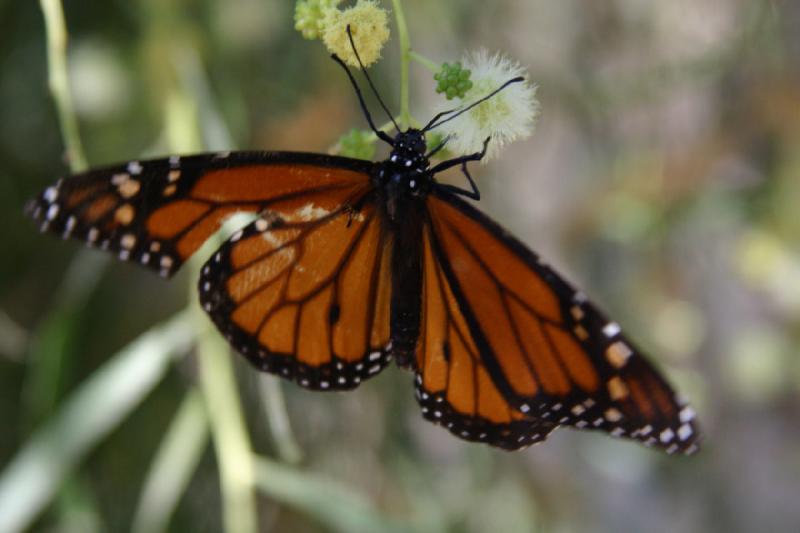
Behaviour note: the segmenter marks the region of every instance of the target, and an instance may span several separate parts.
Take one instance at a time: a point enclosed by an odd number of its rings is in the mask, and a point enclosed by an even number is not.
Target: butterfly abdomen
[[[397,202],[397,214],[392,257],[392,269],[391,330],[392,354],[399,365],[405,367],[409,366],[414,356],[420,333],[422,298],[422,236],[424,217],[423,213],[424,203],[416,198],[407,198]]]

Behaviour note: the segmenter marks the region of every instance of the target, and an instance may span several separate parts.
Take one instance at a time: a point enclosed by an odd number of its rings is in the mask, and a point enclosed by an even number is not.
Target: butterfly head
[[[405,131],[398,133],[394,139],[392,149],[388,161],[399,170],[417,171],[417,169],[425,170],[429,167],[429,162],[426,156],[427,146],[424,133],[420,130],[416,129],[409,129]]]
[[[392,150],[388,158],[380,165],[379,180],[384,186],[392,190],[392,196],[399,197],[416,196],[427,190],[426,186],[430,180],[428,169],[430,164],[426,152],[427,148],[424,133],[416,129],[409,129],[396,135],[393,141]]]

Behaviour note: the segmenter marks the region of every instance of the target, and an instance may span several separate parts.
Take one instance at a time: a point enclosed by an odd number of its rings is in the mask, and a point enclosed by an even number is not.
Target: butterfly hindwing
[[[334,209],[296,207],[294,211],[268,212],[224,243],[203,268],[199,284],[201,304],[230,343],[259,369],[275,373],[311,389],[334,390],[355,388],[361,381],[377,374],[389,361],[389,311],[391,280],[388,236],[368,189]],[[358,210],[347,207],[358,204]]]
[[[415,382],[417,399],[425,418],[447,428],[454,434],[466,440],[482,442],[509,450],[518,449],[545,439],[556,425],[545,420],[527,417],[506,400],[498,390],[481,359],[467,323],[442,269],[442,265],[434,252],[432,230],[428,225],[423,232],[423,292],[422,329],[417,349]]]
[[[220,153],[139,161],[89,171],[60,180],[29,203],[26,211],[40,223],[41,230],[59,234],[64,238],[77,238],[93,246],[115,252],[121,260],[137,262],[170,277],[228,217],[237,212],[259,212],[268,208],[274,211],[292,210],[298,202],[329,206],[339,203],[356,189],[368,183],[372,162],[314,154],[275,152],[224,152]]]
[[[582,429],[598,429],[615,436],[631,438],[675,452],[695,452],[697,433],[692,409],[678,401],[669,385],[622,334],[618,325],[605,319],[597,310],[526,247],[470,205],[446,191],[436,190],[428,199],[429,226],[426,232],[426,264],[425,279],[427,312],[423,310],[425,335],[418,350],[419,397],[442,395],[461,418],[472,420],[521,420],[533,425],[538,441],[546,436],[545,428],[566,425]],[[446,328],[436,325],[443,312],[432,307],[431,300],[437,292],[450,319],[449,336],[443,334]],[[447,366],[436,379],[434,360]],[[440,330],[435,342],[430,330]],[[521,445],[526,443],[523,435],[517,435]]]

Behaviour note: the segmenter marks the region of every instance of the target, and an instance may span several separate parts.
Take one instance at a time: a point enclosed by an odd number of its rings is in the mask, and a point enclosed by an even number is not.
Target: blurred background
[[[538,84],[543,113],[534,137],[507,147],[501,158],[476,169],[484,209],[538,251],[620,322],[697,409],[706,437],[703,453],[680,459],[596,434],[557,430],[546,443],[516,454],[462,442],[423,420],[413,399],[411,374],[392,368],[350,393],[322,394],[283,385],[291,434],[273,403],[277,387],[235,355],[221,360],[232,362],[250,446],[265,459],[254,495],[258,531],[606,531],[610,532],[797,531],[800,526],[800,16],[800,3],[788,0],[559,1],[404,1],[413,47],[436,62],[453,61],[472,48],[498,49],[519,60]],[[15,513],[31,505],[29,531],[63,531],[157,531],[141,517],[167,514],[169,531],[229,531],[219,473],[221,461],[201,412],[191,410],[201,376],[196,352],[184,349],[146,370],[119,372],[117,387],[87,389],[123,348],[188,305],[194,275],[186,270],[170,282],[39,232],[21,213],[25,200],[68,171],[57,113],[49,93],[45,28],[38,2],[0,0],[0,383],[0,491],[15,496]],[[188,150],[239,148],[327,151],[346,130],[365,126],[349,83],[318,41],[305,41],[293,27],[293,2],[264,0],[67,0],[64,5],[69,40],[69,74],[81,137],[91,166]],[[372,73],[385,97],[397,110],[399,70],[395,25],[392,37]],[[422,121],[440,104],[430,72],[412,63],[412,113]],[[185,484],[173,491],[174,505],[159,512],[159,474]],[[33,478],[11,475],[30,457],[53,459]],[[96,434],[75,430],[94,420],[106,421]],[[118,399],[137,386],[135,400]]]

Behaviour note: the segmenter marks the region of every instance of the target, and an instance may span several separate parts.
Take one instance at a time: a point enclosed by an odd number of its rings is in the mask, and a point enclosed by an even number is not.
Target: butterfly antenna
[[[464,108],[457,108],[441,112],[434,116],[429,122],[421,131],[426,132],[443,124],[455,118],[477,106],[491,98],[512,84],[524,81],[524,77],[520,76],[509,80],[495,90]],[[452,115],[443,120],[439,120],[448,115]]]
[[[373,93],[376,97],[380,105],[389,118],[397,132],[401,131],[392,114],[382,99],[368,73],[362,61],[354,43],[350,25],[348,23],[346,30],[352,49],[362,72],[366,79]]]
[[[344,69],[355,91],[363,113],[372,131],[382,140],[388,143],[389,145],[394,146],[394,141],[389,135],[376,127],[367,107],[362,93],[355,79],[347,66],[341,58],[337,54],[332,54],[331,57],[335,61]]]

